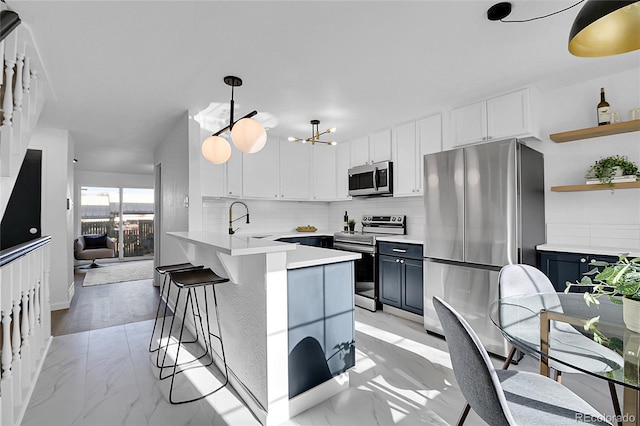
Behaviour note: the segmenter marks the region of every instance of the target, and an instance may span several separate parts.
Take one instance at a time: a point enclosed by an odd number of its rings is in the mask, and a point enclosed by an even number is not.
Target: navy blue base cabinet
[[[326,381],[344,372],[355,365],[354,291],[354,268],[353,261],[296,269],[288,270],[288,339],[289,361],[289,399]]]
[[[419,315],[423,315],[423,279],[422,246],[413,244],[381,242],[378,245],[378,274],[381,303],[411,312]]]
[[[586,254],[562,252],[538,251],[538,268],[551,280],[557,292],[563,292],[566,288],[566,281],[574,283],[580,281],[585,274],[594,268],[591,262],[602,261],[612,263],[618,260],[617,256]],[[587,289],[583,287],[572,287],[571,291],[582,293]]]

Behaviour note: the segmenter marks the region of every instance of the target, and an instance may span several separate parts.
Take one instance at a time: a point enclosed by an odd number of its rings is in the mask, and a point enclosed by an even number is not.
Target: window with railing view
[[[146,256],[153,256],[154,238],[154,229],[153,225],[154,213],[154,189],[130,188],[82,187],[81,206],[81,234],[106,234],[117,242],[118,258]]]

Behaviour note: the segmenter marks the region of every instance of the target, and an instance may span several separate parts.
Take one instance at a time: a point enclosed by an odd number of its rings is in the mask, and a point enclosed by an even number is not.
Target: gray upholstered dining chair
[[[587,371],[607,371],[611,370],[610,364],[624,365],[624,360],[620,355],[594,341],[581,333],[569,324],[560,322],[551,321],[551,333],[561,340],[565,348],[574,347],[577,353],[591,353],[589,364],[584,363],[586,358],[582,357],[580,363]],[[532,266],[524,264],[514,264],[504,266],[499,273],[499,298],[524,295],[534,295],[540,293],[555,294],[556,290],[547,276],[540,270]],[[528,307],[531,312],[537,314],[542,309],[552,309],[558,312],[563,312],[560,299],[546,297],[537,300],[533,299]],[[557,381],[561,382],[562,373],[583,373],[561,363],[550,360],[549,365],[555,372]],[[620,416],[621,412],[616,390],[614,383],[608,382],[615,415]],[[532,338],[539,342],[539,320],[537,315],[531,318],[531,326]],[[540,354],[529,352],[524,347],[512,346],[510,357],[516,349],[539,360]],[[581,355],[575,355],[566,350],[562,357],[568,359]],[[507,324],[502,324],[503,329],[508,328]]]
[[[560,383],[536,373],[520,371],[496,370],[478,337],[467,321],[442,299],[433,296],[433,304],[440,320],[449,349],[454,374],[462,393],[473,410],[486,422],[491,425],[543,425],[574,425],[578,424],[601,425],[609,425],[604,416],[582,399]]]

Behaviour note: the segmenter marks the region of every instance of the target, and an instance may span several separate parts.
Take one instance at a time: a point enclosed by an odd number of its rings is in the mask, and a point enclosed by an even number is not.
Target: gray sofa
[[[115,257],[116,251],[116,242],[105,234],[99,234],[97,235],[85,235],[77,237],[74,242],[74,256],[76,260],[92,260],[90,267],[95,268],[99,266],[95,261],[96,259],[109,258]]]

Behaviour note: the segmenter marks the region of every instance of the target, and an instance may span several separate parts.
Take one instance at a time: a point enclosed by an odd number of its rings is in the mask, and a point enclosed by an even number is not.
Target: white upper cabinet
[[[423,169],[423,156],[435,152],[442,151],[442,122],[441,113],[413,122],[405,123],[394,128],[393,137],[394,183],[394,196],[410,196],[422,194]]]
[[[350,151],[350,167],[358,166],[370,163],[369,162],[369,141],[368,137],[361,137],[363,138],[354,139],[348,143]]]
[[[341,143],[336,146],[336,167],[337,190],[337,194],[336,198],[340,200],[349,199],[348,190],[348,170],[350,166],[350,143]]]
[[[208,161],[201,155],[199,157],[200,164],[201,184],[201,192],[203,197],[221,197],[226,196],[225,182],[226,168],[226,164],[214,164]]]
[[[484,101],[457,108],[451,111],[452,141],[452,146],[459,146],[488,141],[517,137],[523,139],[533,138],[539,139],[538,121],[537,117],[538,111],[538,98],[537,91],[530,87],[488,99]]]
[[[387,129],[372,134],[368,137],[364,137],[352,140],[349,144],[350,148],[350,166],[353,167],[383,161],[388,161],[392,159],[391,150],[391,129]]]
[[[243,187],[243,159],[242,152],[233,146],[232,147],[232,153],[230,158],[226,163],[226,167],[227,171],[226,176],[226,195],[229,197],[242,197],[243,195],[242,191]]]
[[[306,200],[310,198],[310,163],[311,145],[286,141],[280,141],[279,167],[280,171],[280,198],[291,200]]]
[[[391,129],[386,129],[384,130],[370,135],[369,139],[370,145],[370,149],[369,154],[371,164],[372,163],[383,161],[390,161],[392,156],[391,155]]]
[[[279,194],[278,181],[278,170],[279,142],[277,138],[269,138],[263,149],[256,153],[252,154],[243,154],[243,197],[250,198],[277,199]]]
[[[322,201],[332,201],[336,199],[337,189],[337,169],[336,164],[337,146],[331,146],[323,144],[317,144],[311,147],[313,162],[312,166],[313,172],[313,200]]]

